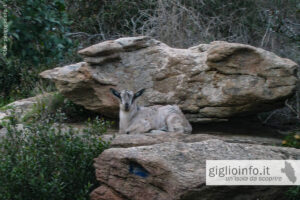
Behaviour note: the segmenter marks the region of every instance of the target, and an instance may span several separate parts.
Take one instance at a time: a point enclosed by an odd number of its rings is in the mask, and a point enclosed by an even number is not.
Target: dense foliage
[[[293,186],[292,188],[291,186],[287,193],[287,199],[290,200],[299,200],[300,198],[300,186]]]
[[[297,132],[293,132],[289,134],[285,137],[285,138],[282,143],[282,145],[288,147],[292,147],[300,149],[300,134]]]
[[[7,21],[9,25],[9,42],[8,57],[13,56],[22,60],[22,62],[28,62],[32,64],[37,64],[42,63],[46,64],[56,62],[63,59],[63,54],[67,49],[66,47],[72,42],[68,39],[63,37],[63,35],[67,30],[67,28],[70,23],[67,17],[63,0],[27,0],[23,1],[19,1],[8,3],[9,10]]]
[[[100,135],[105,132],[109,123],[96,118],[94,121],[89,121],[88,125],[81,133],[71,128],[67,130],[62,128],[60,124],[54,125],[51,119],[40,121],[37,123],[31,123],[30,126],[25,126],[23,130],[18,127],[14,118],[11,118],[10,121],[3,125],[9,130],[6,136],[1,137],[0,142],[0,199],[27,200],[50,200],[89,199],[89,194],[96,186],[93,164],[93,158],[97,157],[104,149],[108,147],[108,143],[102,140]]]
[[[0,27],[1,33],[4,33],[4,25],[8,28],[7,52],[6,56],[1,55],[0,62],[1,66],[0,77],[0,93],[3,98],[7,100],[10,96],[23,97],[29,96],[31,91],[35,88],[38,81],[38,73],[44,69],[52,67],[60,62],[64,61],[64,55],[70,52],[69,48],[72,44],[71,40],[63,36],[68,29],[69,22],[65,8],[64,0],[33,0],[15,1],[6,0],[6,6],[2,2],[0,5],[0,10],[7,10],[7,17],[6,21],[1,16]],[[4,47],[4,36],[0,40],[1,47]]]

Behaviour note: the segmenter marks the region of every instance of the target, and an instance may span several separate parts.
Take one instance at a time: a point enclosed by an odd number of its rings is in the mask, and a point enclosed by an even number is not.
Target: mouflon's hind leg
[[[184,130],[183,121],[180,115],[179,115],[175,113],[174,113],[170,115],[169,115],[166,120],[166,121],[168,128],[168,132],[173,132],[184,133]]]
[[[126,130],[126,134],[130,134],[145,133],[150,131],[151,129],[150,123],[148,121],[144,120],[141,120],[137,123],[135,123],[127,128]]]

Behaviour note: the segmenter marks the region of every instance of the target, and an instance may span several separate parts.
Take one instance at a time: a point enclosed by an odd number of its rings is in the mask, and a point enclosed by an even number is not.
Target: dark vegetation
[[[0,4],[0,107],[18,99],[29,97],[44,92],[56,91],[53,84],[40,79],[38,75],[43,70],[79,61],[77,50],[100,41],[126,36],[148,35],[164,42],[173,47],[183,48],[202,43],[208,43],[215,40],[223,40],[248,44],[266,49],[300,63],[300,4],[299,0],[178,0],[18,0],[2,0]],[[72,119],[76,120],[80,116],[90,116],[82,109],[59,96],[50,104],[46,102],[41,102],[29,113],[22,119],[27,123],[26,132],[18,130],[13,117],[6,125],[8,132],[7,136],[0,140],[0,199],[86,199],[88,194],[95,183],[92,166],[92,159],[108,146],[98,138],[100,133],[104,133],[108,124],[102,120],[97,119],[81,136],[71,129],[67,132],[62,132],[60,126],[53,128],[53,124]],[[259,115],[259,119],[265,124],[275,126],[279,128],[293,127],[295,131],[288,135],[283,145],[299,148],[298,128],[300,115],[299,89],[294,96],[286,102],[284,108]],[[289,197],[294,200],[300,197],[299,188],[290,190]],[[8,42],[4,41],[3,33],[6,24],[8,28]],[[4,55],[4,47],[7,46],[7,55]],[[7,10],[7,25],[4,17]]]
[[[27,112],[22,119],[23,122],[28,123],[32,123],[49,119],[53,119],[60,122],[67,123],[73,123],[85,121],[89,118],[95,119],[98,116],[94,113],[90,112],[82,106],[74,104],[74,103],[63,96],[59,93],[56,92],[52,94],[43,98],[40,98],[30,111]],[[58,118],[57,113],[61,113]]]
[[[103,120],[97,119],[89,121],[85,129],[80,134],[77,130],[70,128],[66,130],[63,129],[60,120],[64,117],[63,113],[57,112],[55,117],[27,124],[21,129],[18,127],[16,118],[12,117],[3,125],[7,130],[7,134],[0,138],[0,199],[19,200],[32,200],[36,199],[43,200],[54,199],[52,200],[75,199],[80,200],[89,199],[89,194],[95,187],[97,182],[94,173],[93,162],[93,158],[97,157],[100,153],[108,147],[109,143],[102,140],[100,136],[105,133],[109,123]]]

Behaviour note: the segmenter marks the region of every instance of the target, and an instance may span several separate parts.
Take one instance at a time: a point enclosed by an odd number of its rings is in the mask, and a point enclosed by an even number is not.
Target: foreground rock
[[[145,105],[164,104],[178,104],[191,122],[221,121],[237,115],[247,115],[272,109],[279,106],[287,97],[291,95],[296,85],[296,64],[290,60],[281,58],[270,52],[247,45],[223,42],[213,42],[209,44],[203,44],[187,49],[180,49],[172,48],[156,40],[146,37],[133,37],[131,38],[121,38],[117,40],[103,42],[79,51],[79,54],[83,56],[85,62],[70,65],[42,72],[41,76],[55,82],[57,87],[60,92],[74,102],[81,105],[90,110],[112,117],[116,117],[118,112],[118,103],[109,92],[110,87],[135,90],[142,88],[147,88],[145,94],[141,99],[141,103]]]
[[[289,148],[245,144],[233,143],[229,143],[215,139],[200,142],[188,143],[179,142],[163,143],[154,145],[126,148],[114,148],[104,151],[95,161],[96,175],[98,180],[102,185],[91,194],[92,200],[122,199],[141,200],[169,200],[184,199],[188,200],[219,199],[225,199],[229,198],[236,199],[279,199],[284,193],[282,192],[288,188],[270,186],[266,187],[215,187],[205,185],[205,161],[211,159],[229,160],[234,159],[300,159],[300,150]]]
[[[155,144],[158,144],[166,142],[182,142],[186,143],[199,142],[208,140],[213,139],[219,139],[226,142],[233,143],[257,144],[266,145],[281,145],[283,139],[268,137],[262,137],[256,136],[231,134],[227,134],[223,132],[206,132],[198,134],[188,134],[190,135],[179,133],[174,133],[170,132],[168,133],[148,133],[129,135],[125,134],[121,134],[111,135],[112,134],[102,135],[102,139],[106,141],[110,141],[110,147],[120,147],[124,148],[142,146],[147,146]]]

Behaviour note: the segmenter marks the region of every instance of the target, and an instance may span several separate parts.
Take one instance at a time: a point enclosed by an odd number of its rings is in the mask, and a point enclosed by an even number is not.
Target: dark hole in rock
[[[136,162],[132,161],[130,161],[129,164],[129,172],[132,174],[145,178],[149,176],[149,172],[142,166]]]

